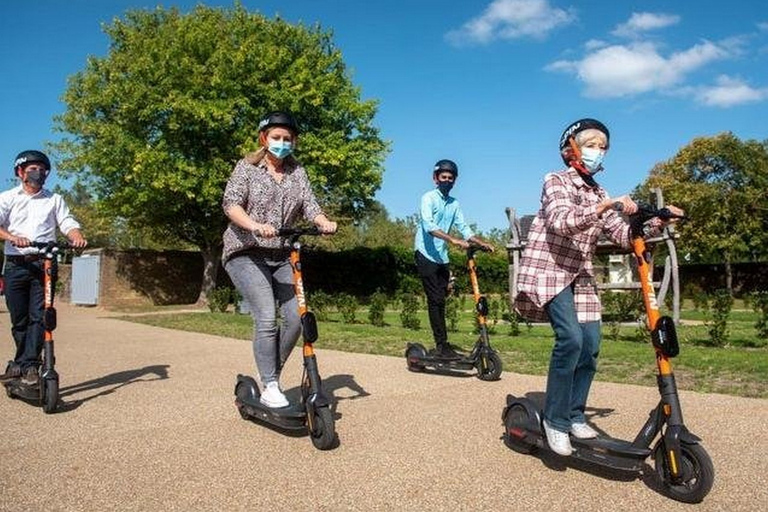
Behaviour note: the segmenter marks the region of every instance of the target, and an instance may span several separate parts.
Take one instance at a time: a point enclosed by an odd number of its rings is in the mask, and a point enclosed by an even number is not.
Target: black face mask
[[[44,184],[48,174],[46,171],[42,171],[38,169],[34,169],[27,171],[26,176],[24,180],[25,183],[36,188],[41,188]]]
[[[454,183],[453,182],[449,182],[445,181],[447,182],[438,182],[437,187],[438,189],[444,197],[448,197],[449,193],[453,187]]]

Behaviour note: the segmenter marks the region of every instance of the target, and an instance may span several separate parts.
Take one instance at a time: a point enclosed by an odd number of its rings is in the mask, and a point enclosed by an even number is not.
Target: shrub
[[[513,311],[511,312],[505,312],[503,315],[503,319],[508,322],[509,329],[508,334],[513,337],[521,335],[520,321],[523,320],[517,311]]]
[[[768,291],[759,291],[753,293],[751,300],[752,306],[755,312],[756,312],[760,315],[755,325],[758,333],[758,337],[764,339],[768,339]]]
[[[216,287],[207,294],[208,306],[211,312],[225,312],[233,297],[233,289],[229,287]]]
[[[728,319],[734,300],[728,289],[719,289],[714,294],[712,302],[712,319],[706,321],[710,338],[709,344],[713,346],[720,347],[727,345],[729,334],[727,329]]]
[[[371,296],[368,317],[371,324],[375,326],[381,327],[385,326],[384,315],[388,301],[387,295],[381,292],[376,292]]]
[[[450,332],[458,332],[458,324],[460,316],[459,312],[460,304],[459,300],[456,296],[452,295],[447,298],[446,304],[446,315],[447,327]]]
[[[400,315],[401,323],[402,327],[409,329],[416,330],[420,330],[420,320],[418,317],[418,311],[419,301],[417,295],[410,293],[405,293],[401,295],[402,309]]]
[[[356,312],[358,305],[356,298],[349,294],[343,293],[336,296],[336,305],[342,316],[344,323],[353,324],[356,322]]]
[[[334,301],[332,296],[322,291],[316,291],[308,295],[308,301],[318,321],[327,321],[329,318],[329,313],[333,306]]]

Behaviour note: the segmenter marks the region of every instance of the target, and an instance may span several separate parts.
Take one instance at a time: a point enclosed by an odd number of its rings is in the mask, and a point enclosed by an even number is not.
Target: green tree
[[[707,262],[724,262],[726,266],[726,288],[732,290],[731,262],[748,260],[754,261],[768,257],[768,141],[742,141],[729,132],[712,137],[696,138],[668,161],[657,164],[652,170],[648,178],[636,191],[637,197],[650,197],[652,188],[661,188],[667,202],[682,207],[691,220],[677,227],[680,234],[678,246],[681,253],[690,253],[694,261]]]
[[[302,129],[297,156],[304,163],[319,199],[332,214],[355,218],[371,201],[382,180],[382,161],[388,147],[371,123],[378,107],[375,101],[361,101],[359,88],[354,86],[330,33],[318,26],[306,27],[248,12],[239,4],[229,10],[199,5],[187,15],[175,9],[135,10],[103,27],[111,42],[106,57],[89,57],[85,69],[71,77],[63,97],[67,111],[56,119],[56,128],[71,135],[55,145],[61,155],[60,168],[82,180],[94,193],[103,211],[132,225],[148,226],[169,241],[184,241],[200,248],[205,262],[201,301],[214,286],[221,247],[221,236],[227,221],[220,206],[223,189],[236,160],[257,148],[257,120],[269,110],[284,109],[294,113]]]

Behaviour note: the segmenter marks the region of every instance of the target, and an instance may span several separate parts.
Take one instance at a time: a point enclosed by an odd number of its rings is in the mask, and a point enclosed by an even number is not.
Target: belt
[[[5,255],[5,260],[12,263],[17,264],[21,264],[39,261],[41,259],[42,259],[41,255],[35,254],[29,254],[27,255]]]
[[[259,259],[266,259],[274,261],[280,261],[288,258],[290,254],[290,248],[269,248],[259,247],[257,248],[250,248],[244,251],[234,254],[233,257],[243,255],[247,255],[255,257]]]

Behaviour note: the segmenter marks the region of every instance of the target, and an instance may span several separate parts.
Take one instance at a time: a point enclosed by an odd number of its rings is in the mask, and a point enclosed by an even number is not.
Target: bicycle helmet
[[[45,166],[46,171],[50,171],[51,165],[49,158],[43,153],[37,150],[25,150],[17,155],[14,161],[14,174],[18,172],[19,167],[23,168],[28,165],[34,162],[41,163]]]
[[[288,129],[296,135],[298,135],[299,131],[298,126],[293,117],[289,113],[281,111],[273,111],[265,116],[259,123],[257,131],[262,132],[274,127],[283,127]]]
[[[560,138],[559,147],[561,154],[569,147],[571,138],[580,132],[589,129],[597,129],[605,134],[608,144],[610,144],[610,132],[604,124],[597,120],[590,118],[583,118],[572,123],[565,129]],[[567,156],[563,154],[563,159],[566,164],[570,164]]]
[[[434,165],[433,176],[437,176],[441,172],[445,171],[450,172],[453,176],[455,180],[458,176],[458,168],[456,164],[452,161],[447,159],[440,160]]]

